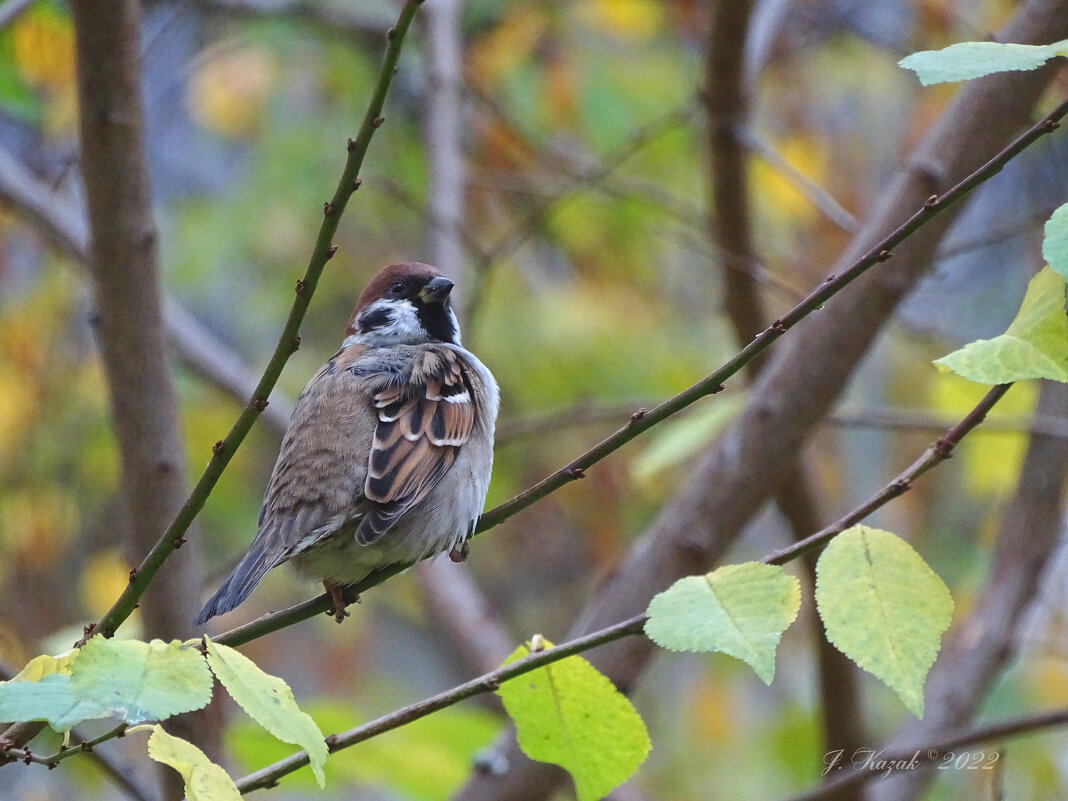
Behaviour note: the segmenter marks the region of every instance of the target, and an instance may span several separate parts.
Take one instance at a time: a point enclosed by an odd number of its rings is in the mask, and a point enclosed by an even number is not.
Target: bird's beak
[[[419,293],[419,297],[422,302],[427,303],[444,304],[448,298],[451,291],[454,285],[452,281],[444,277],[439,276],[432,279],[425,285]]]

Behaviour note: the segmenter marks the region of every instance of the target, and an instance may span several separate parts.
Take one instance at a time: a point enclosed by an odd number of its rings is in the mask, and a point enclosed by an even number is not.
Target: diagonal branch
[[[337,188],[331,200],[324,204],[324,217],[306,272],[296,285],[296,297],[276,348],[249,402],[225,438],[215,444],[210,462],[174,521],[131,576],[131,582],[121,596],[99,622],[88,627],[86,637],[98,634],[109,636],[127,619],[163,563],[184,541],[184,536],[235,453],[261,412],[267,407],[267,400],[287,361],[300,345],[299,329],[326,264],[335,252],[332,240],[349,199],[359,186],[358,174],[373,135],[385,119],[381,115],[386,95],[394,75],[404,38],[420,4],[419,0],[409,0],[402,9],[396,25],[389,33],[385,57],[365,116],[356,138],[349,141],[347,159]]]

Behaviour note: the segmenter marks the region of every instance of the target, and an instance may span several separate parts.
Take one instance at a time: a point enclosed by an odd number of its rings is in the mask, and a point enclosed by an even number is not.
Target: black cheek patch
[[[374,308],[366,311],[361,314],[358,319],[359,329],[364,332],[370,331],[390,325],[395,319],[391,310],[383,308]]]

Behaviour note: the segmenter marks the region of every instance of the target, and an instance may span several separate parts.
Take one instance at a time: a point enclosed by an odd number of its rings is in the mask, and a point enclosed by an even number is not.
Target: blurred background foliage
[[[705,128],[699,101],[706,24],[701,3],[609,0],[557,3],[469,0],[463,16],[467,271],[461,288],[466,342],[492,368],[502,386],[501,435],[489,505],[495,505],[557,468],[626,420],[631,410],[678,393],[736,350],[720,309],[714,245],[707,236]],[[257,371],[272,350],[329,196],[368,97],[393,4],[210,2],[147,2],[143,48],[148,137],[167,291]],[[126,581],[117,462],[84,273],[15,208],[0,208],[0,593],[0,666],[16,668],[38,652],[65,650],[83,625],[106,609]],[[808,0],[758,4],[753,52],[753,194],[768,306],[777,313],[819,279],[907,150],[940,111],[954,87],[923,90],[895,61],[910,52],[989,35],[1015,7],[1009,0]],[[1031,150],[977,194],[947,240],[943,259],[874,350],[841,406],[810,445],[829,522],[892,477],[936,436],[937,427],[970,409],[984,389],[936,372],[929,362],[960,342],[1003,331],[1039,262],[1036,239],[1044,216],[1067,195],[1064,137]],[[671,495],[692,458],[736,410],[745,388],[739,382],[607,460],[588,475],[475,542],[470,567],[516,643],[538,631],[559,642],[583,599]],[[815,783],[821,763],[810,622],[786,633],[775,683],[769,690],[730,658],[663,655],[636,694],[655,747],[636,781],[649,798],[780,797]],[[469,677],[454,647],[431,621],[409,575],[373,591],[341,629],[324,618],[274,634],[244,649],[264,668],[285,677],[327,732],[345,728]],[[405,49],[394,90],[330,264],[274,400],[290,399],[337,346],[352,303],[367,277],[387,261],[426,258],[428,170],[423,132],[425,47],[417,34]],[[873,520],[909,538],[948,582],[962,611],[983,576],[988,546],[1019,467],[1034,389],[1019,385],[996,410],[1008,429],[973,435],[954,459]],[[64,202],[78,204],[71,20],[63,2],[39,0],[0,31],[0,144]],[[464,780],[472,758],[503,725],[493,704],[462,707],[331,758],[332,780],[324,797],[297,781],[283,783],[272,797],[442,799]],[[249,541],[280,438],[262,423],[238,455],[199,519],[207,575],[195,594],[211,588]],[[1062,570],[1056,572],[1025,651],[988,706],[991,714],[1068,700]],[[240,405],[176,360],[191,476],[195,478]],[[1052,734],[1013,746],[1005,797],[1054,798],[1068,787],[1063,736]],[[113,791],[73,759],[47,778],[6,769],[20,798],[110,797]],[[240,773],[287,753],[236,715],[229,736]],[[228,625],[315,593],[277,570]],[[908,714],[880,684],[863,682],[870,732],[882,739]],[[776,514],[768,511],[736,546],[733,559],[758,558],[788,537]],[[989,773],[944,773],[931,798],[991,797]],[[811,184],[837,203],[815,202]]]

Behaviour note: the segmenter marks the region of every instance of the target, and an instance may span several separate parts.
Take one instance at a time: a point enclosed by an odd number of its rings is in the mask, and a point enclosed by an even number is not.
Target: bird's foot
[[[333,616],[338,624],[351,614],[345,609],[347,605],[343,597],[343,587],[324,585],[332,600],[333,605],[331,609],[327,610],[329,614]]]
[[[470,544],[465,540],[462,544],[454,547],[450,550],[449,555],[450,558],[453,562],[458,563],[466,561],[470,551]]]

